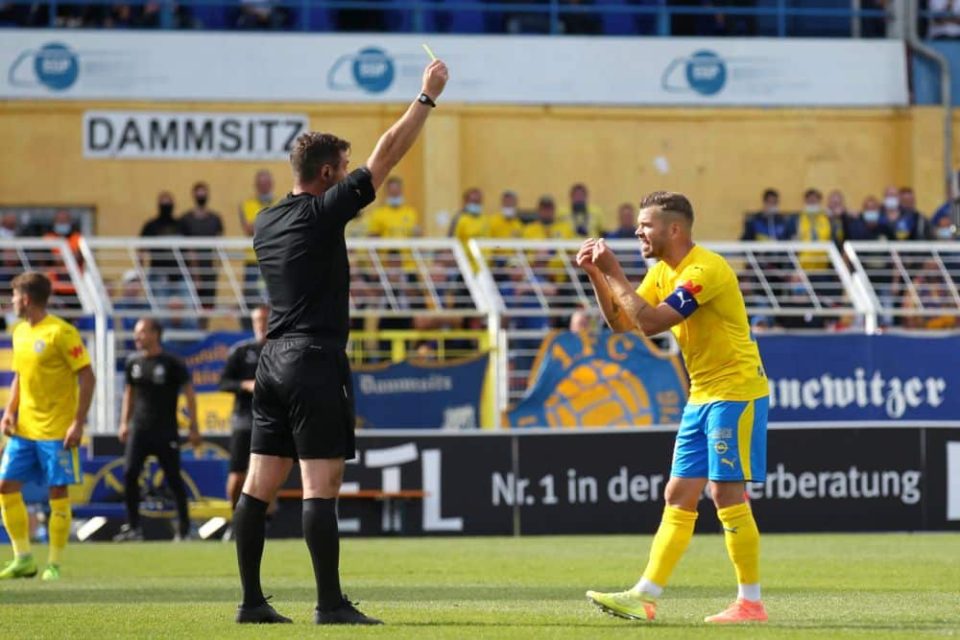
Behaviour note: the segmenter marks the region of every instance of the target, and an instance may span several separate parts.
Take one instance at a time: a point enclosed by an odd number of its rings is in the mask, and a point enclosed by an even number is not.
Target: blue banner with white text
[[[487,356],[469,360],[449,363],[426,363],[406,362],[354,369],[353,376],[358,428],[426,428],[469,429],[478,428],[480,421],[480,406],[485,373],[488,363]]]
[[[805,336],[770,335],[758,337],[758,343],[770,385],[770,420],[779,422],[814,421],[822,422],[895,420],[900,421],[960,421],[960,336],[852,335],[827,335]]]

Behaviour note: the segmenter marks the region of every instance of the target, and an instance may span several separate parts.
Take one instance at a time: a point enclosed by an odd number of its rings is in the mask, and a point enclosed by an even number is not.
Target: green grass
[[[315,590],[308,555],[302,541],[267,541],[263,573],[265,592],[274,594],[274,605],[298,624],[279,627],[239,627],[231,622],[239,594],[233,545],[218,543],[73,544],[68,550],[61,583],[20,580],[0,583],[0,626],[4,638],[289,638],[293,637],[488,638],[721,638],[877,638],[960,637],[960,534],[896,535],[765,535],[762,540],[765,599],[771,622],[761,629],[707,628],[700,620],[724,607],[735,593],[733,574],[720,535],[696,536],[661,603],[658,623],[647,625],[603,616],[584,599],[585,588],[612,590],[632,585],[642,568],[650,540],[648,536],[602,536],[519,538],[369,539],[344,541],[342,564],[345,589],[368,613],[385,619],[388,627],[317,629],[310,624]]]

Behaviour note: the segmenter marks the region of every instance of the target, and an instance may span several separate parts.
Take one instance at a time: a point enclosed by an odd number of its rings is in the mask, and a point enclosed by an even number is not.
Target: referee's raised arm
[[[401,118],[382,135],[366,164],[371,174],[374,190],[378,190],[396,165],[410,149],[420,132],[430,112],[434,107],[448,80],[448,68],[442,60],[435,60],[426,67],[423,76],[421,93],[409,107]]]

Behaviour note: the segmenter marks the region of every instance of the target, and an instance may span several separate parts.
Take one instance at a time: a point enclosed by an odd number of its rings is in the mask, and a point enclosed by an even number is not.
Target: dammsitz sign
[[[309,118],[302,114],[220,113],[186,112],[139,112],[87,111],[83,118],[83,155],[87,158],[226,160],[286,160],[297,136],[309,130]]]

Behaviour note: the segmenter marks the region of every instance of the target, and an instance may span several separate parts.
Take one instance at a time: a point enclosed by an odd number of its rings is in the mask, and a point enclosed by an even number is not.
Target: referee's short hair
[[[662,191],[655,191],[644,197],[640,204],[640,209],[655,206],[659,206],[663,212],[667,212],[677,214],[685,218],[688,224],[692,225],[694,220],[694,214],[692,205],[688,199],[682,194],[674,192]]]
[[[11,289],[27,295],[33,304],[46,307],[52,291],[52,284],[48,277],[38,272],[29,271],[16,276],[11,283]]]
[[[309,132],[300,135],[295,141],[290,156],[291,167],[298,182],[303,183],[310,183],[318,176],[321,167],[325,164],[336,166],[340,163],[340,153],[350,151],[350,143],[332,134],[316,132]]]

